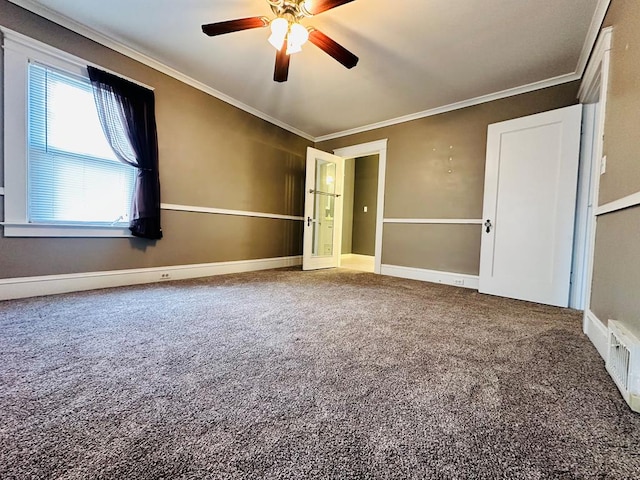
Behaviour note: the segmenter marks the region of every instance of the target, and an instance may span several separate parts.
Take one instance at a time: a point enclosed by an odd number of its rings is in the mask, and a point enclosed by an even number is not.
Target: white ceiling
[[[360,57],[360,63],[349,71],[313,45],[305,44],[302,52],[292,56],[288,82],[280,84],[272,81],[275,51],[267,41],[269,29],[258,29],[209,38],[201,32],[201,24],[258,15],[273,17],[267,0],[10,0],[16,3],[128,54],[147,56],[145,62],[166,71],[175,70],[181,78],[268,120],[315,140],[401,117],[418,116],[451,108],[452,103],[479,103],[481,97],[491,98],[578,78],[581,74],[609,0],[357,0],[303,21],[306,26],[312,25]]]

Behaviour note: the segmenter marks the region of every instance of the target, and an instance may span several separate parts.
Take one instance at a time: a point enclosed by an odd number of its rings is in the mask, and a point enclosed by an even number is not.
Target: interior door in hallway
[[[344,158],[309,147],[307,153],[305,192],[305,219],[303,257],[303,270],[338,267],[341,246],[343,181],[344,173]]]
[[[483,212],[484,223],[481,246],[479,292],[566,307],[569,299],[575,208],[580,141],[581,104],[569,107],[490,125],[488,131]]]

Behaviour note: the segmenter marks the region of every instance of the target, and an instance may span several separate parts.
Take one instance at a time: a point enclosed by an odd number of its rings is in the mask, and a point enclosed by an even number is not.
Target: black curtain
[[[129,228],[134,236],[150,239],[162,239],[160,220],[160,191],[157,134],[155,118],[155,99],[153,91],[117,76],[89,66],[88,71],[101,124],[107,139],[119,160],[138,169]]]

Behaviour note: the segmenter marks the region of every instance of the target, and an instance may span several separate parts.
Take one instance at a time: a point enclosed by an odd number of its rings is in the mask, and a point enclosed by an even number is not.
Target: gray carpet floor
[[[38,298],[0,302],[0,479],[636,479],[640,478],[640,416],[630,411],[606,372],[602,360],[581,331],[580,312],[482,295],[475,291],[344,270],[308,272],[286,269]]]

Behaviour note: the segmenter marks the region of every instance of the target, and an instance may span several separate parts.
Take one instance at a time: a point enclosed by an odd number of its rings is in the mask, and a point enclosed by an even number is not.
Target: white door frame
[[[591,223],[595,220],[592,213],[594,207],[592,203],[593,181],[593,176],[597,174],[594,169],[594,163],[596,163],[594,144],[597,118],[599,107],[598,103],[583,104],[582,128],[576,209],[570,295],[569,307],[578,310],[583,310],[585,306],[589,248]]]
[[[375,258],[374,273],[381,274],[382,246],[384,207],[384,200],[387,148],[387,139],[380,140],[336,149],[332,150],[335,155],[345,158],[356,158],[371,155],[379,155],[377,202],[376,228],[375,247]]]
[[[583,330],[588,335],[591,312],[590,308],[597,223],[597,212],[603,150],[604,130],[609,74],[612,27],[608,27],[601,31],[592,55],[584,74],[583,80],[579,89],[579,99],[581,103],[600,103],[594,122],[595,126],[594,130],[591,194],[585,207],[592,206],[590,213],[591,217],[588,223],[585,238],[587,255],[583,273],[585,282],[584,311]]]

